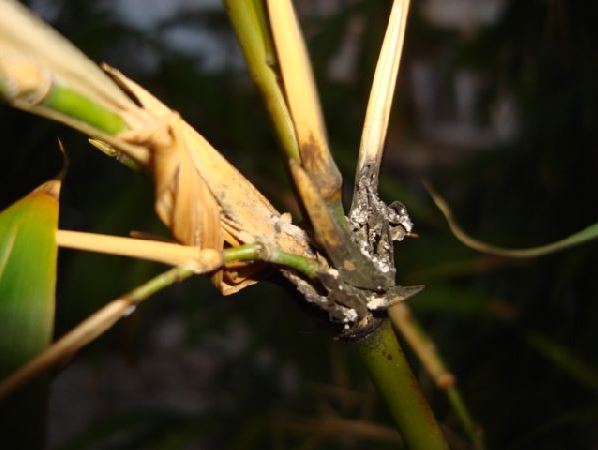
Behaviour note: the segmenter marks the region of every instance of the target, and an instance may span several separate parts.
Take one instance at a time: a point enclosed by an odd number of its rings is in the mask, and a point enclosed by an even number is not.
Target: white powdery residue
[[[361,245],[360,248],[360,252],[363,256],[370,257],[371,257],[370,252],[366,249],[365,245]]]
[[[346,310],[345,311],[345,316],[343,320],[344,323],[354,322],[357,320],[358,316],[357,312],[355,309],[351,308]]]
[[[359,206],[352,211],[349,215],[348,219],[354,226],[354,227],[358,228],[362,226],[367,223],[369,215],[365,205],[359,204]]]
[[[390,266],[388,262],[379,258],[374,258],[374,262],[379,271],[383,273],[388,273],[390,270]]]
[[[387,306],[387,300],[383,297],[375,296],[371,296],[367,304],[367,308],[372,311],[377,310],[383,308]]]
[[[339,271],[337,269],[329,268],[328,271],[329,275],[336,279],[339,275]]]

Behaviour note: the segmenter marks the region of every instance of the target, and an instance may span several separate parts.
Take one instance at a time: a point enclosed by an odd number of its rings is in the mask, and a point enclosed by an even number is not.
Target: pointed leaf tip
[[[60,183],[57,179],[45,183],[0,213],[0,372],[0,376],[5,375],[37,354],[49,343],[53,332],[57,252],[56,233],[58,222],[58,198]]]

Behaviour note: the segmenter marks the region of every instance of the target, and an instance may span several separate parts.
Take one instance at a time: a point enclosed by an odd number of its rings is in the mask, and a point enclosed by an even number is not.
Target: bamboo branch
[[[276,71],[276,57],[262,0],[225,0],[228,15],[235,31],[248,67],[249,72],[261,93],[282,146],[288,158],[298,160],[300,159],[298,143],[294,127]]]
[[[391,322],[398,332],[402,334],[406,341],[417,356],[425,369],[434,381],[438,389],[446,391],[447,397],[455,414],[461,423],[463,429],[476,450],[484,450],[485,446],[483,432],[472,416],[463,399],[461,394],[456,385],[456,380],[454,376],[449,370],[439,353],[432,339],[420,325],[406,304],[401,303],[391,307],[388,311]]]
[[[408,305],[400,303],[395,305],[388,310],[391,323],[402,333],[404,338],[415,353],[428,373],[434,381],[437,387],[441,390],[446,390],[455,384],[455,378],[446,365],[440,356],[433,341],[427,334],[412,315]]]
[[[80,349],[94,340],[114,325],[121,317],[129,315],[138,304],[156,292],[164,288],[191,276],[194,272],[183,268],[177,267],[163,273],[153,278],[146,283],[136,288],[127,294],[109,303],[97,312],[89,317],[37,356],[0,383],[0,401],[2,401],[40,375],[53,367],[69,358]]]
[[[536,247],[515,249],[496,246],[483,242],[472,237],[462,229],[445,199],[437,193],[432,184],[424,180],[424,185],[428,191],[437,207],[443,214],[453,235],[467,247],[485,254],[513,258],[532,258],[558,252],[598,238],[598,223],[593,224],[563,239],[547,244]]]
[[[316,278],[318,274],[322,269],[319,263],[316,259],[304,257],[305,256],[285,252],[275,247],[261,244],[248,244],[241,246],[228,248],[223,251],[225,262],[244,261],[253,261],[255,260],[267,262],[292,269],[296,270],[311,279]]]
[[[206,273],[221,268],[224,264],[239,261],[263,261],[293,269],[303,274],[309,278],[315,278],[320,270],[320,263],[315,259],[283,251],[271,245],[257,243],[228,248],[221,253],[211,249],[205,249],[168,242],[130,238],[75,231],[58,230],[56,237],[58,246],[85,251],[138,258],[184,268],[197,274]]]

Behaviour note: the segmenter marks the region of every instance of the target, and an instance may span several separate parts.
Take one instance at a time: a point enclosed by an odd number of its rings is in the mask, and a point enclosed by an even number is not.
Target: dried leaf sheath
[[[156,188],[156,208],[161,218],[171,229],[176,238],[189,245],[199,245],[203,248],[222,249],[224,240],[232,245],[257,242],[276,246],[286,252],[313,257],[305,234],[297,227],[293,226],[287,218],[274,209],[268,201],[194,129],[145,90],[115,70],[105,67],[118,83],[136,98],[148,114],[155,116],[158,126],[147,133],[126,132],[121,137],[127,142],[134,144],[141,143],[151,150],[151,170],[154,175]],[[225,270],[218,273],[213,280],[226,296],[256,281],[254,277],[255,267],[245,269]]]
[[[368,178],[372,178],[376,185],[389,121],[390,112],[395,90],[396,82],[402,54],[406,24],[410,0],[394,0],[389,19],[388,25],[375,71],[373,83],[367,108],[365,121],[361,138],[358,163],[356,173],[356,190],[358,189],[359,179],[367,173]]]
[[[220,221],[226,232],[240,242],[245,243],[259,242],[270,245],[274,245],[284,251],[305,256],[313,256],[305,233],[298,227],[291,224],[290,217],[279,213],[262,194],[203,137],[198,133],[185,121],[177,118],[168,122],[167,133],[176,137],[181,148],[196,172],[205,182],[221,209]],[[159,117],[169,110],[171,116],[175,114],[144,89],[114,69],[110,69],[110,74],[116,78],[121,85],[134,94],[143,106],[149,111],[156,111]],[[142,137],[138,134],[125,135],[122,137],[134,142]],[[152,146],[158,138],[158,144],[161,138],[159,134],[154,134],[147,143]]]
[[[287,103],[294,123],[300,150],[301,162],[303,167],[316,185],[321,196],[327,201],[339,199],[341,194],[342,177],[330,153],[325,127],[313,76],[313,72],[292,3],[288,0],[267,0],[272,34],[276,49]]]

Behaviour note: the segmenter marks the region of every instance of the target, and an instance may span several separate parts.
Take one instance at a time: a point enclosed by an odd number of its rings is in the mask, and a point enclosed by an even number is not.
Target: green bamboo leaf
[[[5,375],[34,356],[50,342],[52,335],[54,315],[57,249],[55,236],[58,222],[58,181],[50,181],[0,213],[0,325],[0,376]]]
[[[598,238],[598,223],[589,226],[565,238],[552,243],[536,247],[517,249],[505,248],[488,244],[473,238],[466,233],[458,223],[451,209],[444,198],[439,195],[434,189],[430,183],[424,182],[425,186],[432,197],[436,205],[445,217],[451,231],[456,238],[468,247],[483,253],[499,256],[515,258],[528,258],[552,254],[586,242]]]
[[[54,318],[57,251],[56,236],[58,221],[58,197],[60,182],[55,180],[48,182],[0,213],[0,378],[6,376],[47,347],[52,337]],[[43,448],[44,415],[46,392],[44,383],[39,383],[0,405],[0,448]]]

